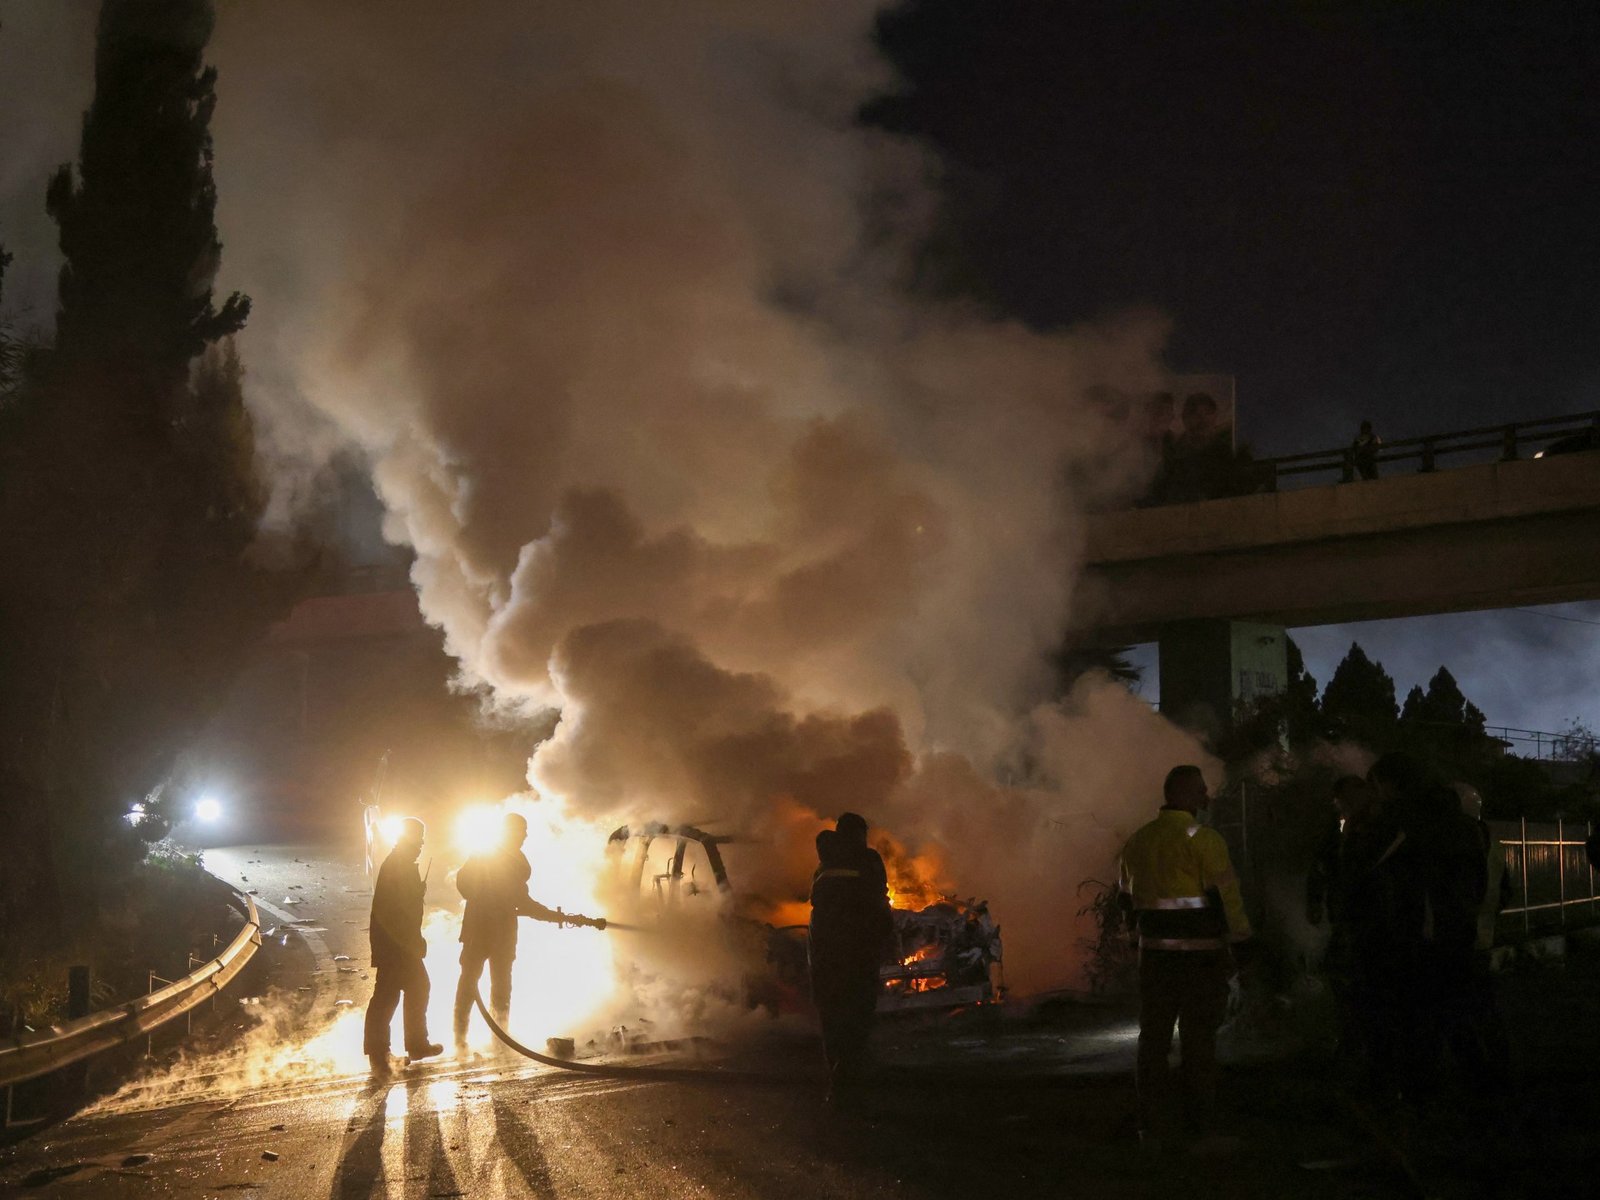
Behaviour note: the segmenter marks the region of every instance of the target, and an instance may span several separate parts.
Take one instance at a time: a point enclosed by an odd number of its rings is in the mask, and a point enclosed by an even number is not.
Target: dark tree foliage
[[[1350,650],[1336,668],[1323,693],[1320,713],[1331,733],[1338,739],[1357,741],[1377,751],[1392,748],[1399,719],[1394,681],[1379,663],[1369,659],[1358,643],[1352,643]]]
[[[234,295],[217,310],[210,297],[220,260],[209,132],[214,76],[201,60],[214,15],[209,0],[105,0],[98,28],[94,101],[84,120],[79,172],[62,169],[48,191],[64,255],[56,347],[7,414],[0,438],[0,633],[9,653],[0,684],[0,799],[9,825],[0,845],[0,928],[40,925],[66,907],[81,910],[143,852],[137,835],[160,832],[174,764],[297,581],[259,571],[248,559],[260,510],[239,359],[224,338],[244,321],[248,302]],[[122,818],[133,801],[152,802],[153,819],[134,832]]]
[[[1455,679],[1445,666],[1441,666],[1429,682],[1425,693],[1420,687],[1413,687],[1401,712],[1401,721],[1429,726],[1453,726],[1482,735],[1485,725],[1485,716],[1476,706],[1466,699]]]
[[[1059,690],[1064,693],[1082,676],[1092,671],[1101,671],[1118,681],[1129,685],[1140,683],[1142,676],[1141,671],[1127,658],[1133,647],[1082,647],[1069,645],[1057,651],[1053,658]]]
[[[1322,720],[1318,704],[1318,682],[1306,669],[1302,653],[1294,639],[1286,635],[1287,681],[1283,697],[1285,733],[1291,746],[1303,745],[1320,735],[1322,730]]]
[[[84,119],[78,167],[62,166],[49,184],[46,206],[58,225],[65,264],[61,271],[56,350],[69,363],[120,371],[130,387],[151,396],[171,397],[182,391],[191,361],[208,345],[243,327],[250,301],[235,292],[217,309],[211,291],[222,253],[214,220],[216,202],[209,123],[215,104],[215,69],[203,66],[203,52],[215,18],[210,0],[104,0],[97,32],[94,100]]]

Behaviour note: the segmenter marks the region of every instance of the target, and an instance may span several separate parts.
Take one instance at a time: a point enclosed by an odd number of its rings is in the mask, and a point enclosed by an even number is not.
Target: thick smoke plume
[[[247,347],[285,520],[319,461],[353,445],[370,464],[394,540],[414,546],[420,604],[461,663],[463,680],[509,708],[560,707],[561,725],[529,764],[532,785],[576,814],[613,821],[700,818],[776,839],[801,828],[784,813],[859,809],[914,849],[941,845],[954,888],[990,898],[1006,930],[1012,982],[1030,988],[1070,982],[1076,883],[1106,871],[1114,844],[1153,808],[1162,772],[1200,751],[1115,685],[1090,680],[1053,705],[1046,657],[1067,621],[1079,506],[1130,485],[1139,465],[1115,454],[1120,431],[1084,394],[1159,387],[1162,321],[1138,314],[1051,336],[909,297],[899,282],[934,196],[935,167],[918,148],[861,128],[859,104],[892,82],[870,44],[875,5],[858,0],[687,0],[675,4],[283,3],[226,7],[218,26],[218,174],[230,280],[257,298]],[[784,851],[747,887],[803,895],[805,854]]]

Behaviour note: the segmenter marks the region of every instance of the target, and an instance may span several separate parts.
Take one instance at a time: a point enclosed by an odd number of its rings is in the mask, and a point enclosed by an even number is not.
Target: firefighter
[[[830,1082],[829,1099],[836,1100],[859,1080],[876,1008],[883,955],[893,930],[885,869],[881,856],[867,845],[867,823],[858,814],[844,813],[833,830],[824,830],[817,837],[819,864],[812,879],[809,957],[813,996],[819,1015]]]
[[[460,976],[454,1003],[454,1041],[457,1055],[464,1054],[474,996],[486,962],[490,973],[489,1009],[502,1028],[507,1024],[511,994],[511,972],[516,953],[519,915],[556,923],[588,923],[604,929],[604,920],[571,917],[531,899],[528,889],[531,867],[521,848],[527,837],[527,820],[517,812],[505,815],[501,841],[494,850],[470,857],[457,874],[457,889],[466,901],[461,928]]]
[[[443,1046],[429,1040],[426,1022],[430,982],[424,960],[426,945],[421,930],[425,884],[415,867],[426,835],[422,821],[406,817],[394,847],[380,867],[374,889],[369,926],[372,965],[377,979],[365,1017],[364,1048],[375,1075],[384,1076],[390,1072],[390,1037],[393,1015],[403,996],[403,1026],[406,1054],[411,1060],[442,1054]]]
[[[1120,855],[1119,902],[1136,919],[1140,948],[1140,1026],[1136,1072],[1141,1140],[1155,1145],[1170,1131],[1172,1102],[1168,1058],[1176,1022],[1180,1031],[1182,1097],[1188,1124],[1195,1133],[1206,1133],[1215,1108],[1217,1070],[1215,1037],[1225,1015],[1234,959],[1230,944],[1242,963],[1249,953],[1251,930],[1225,842],[1218,833],[1199,824],[1198,816],[1210,805],[1207,787],[1198,766],[1173,767],[1163,783],[1164,804],[1156,818],[1133,834]]]

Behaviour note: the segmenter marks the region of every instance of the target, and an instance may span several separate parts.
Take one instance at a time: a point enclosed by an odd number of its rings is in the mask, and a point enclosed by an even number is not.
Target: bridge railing
[[[1527,457],[1539,457],[1539,451],[1564,438],[1590,437],[1596,447],[1600,447],[1600,410],[1564,416],[1538,419],[1384,442],[1371,459],[1382,473],[1385,466],[1415,463],[1417,473],[1436,470],[1439,459],[1472,454],[1481,460],[1486,452],[1496,455],[1499,461],[1515,461]],[[1275,481],[1299,475],[1338,473],[1344,483],[1356,479],[1357,459],[1353,446],[1342,447],[1259,460],[1261,468],[1270,467]]]

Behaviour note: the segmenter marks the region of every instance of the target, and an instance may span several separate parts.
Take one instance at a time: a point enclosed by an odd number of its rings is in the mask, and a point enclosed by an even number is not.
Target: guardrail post
[[[68,986],[67,1015],[69,1020],[87,1016],[91,1010],[91,971],[88,965],[80,964],[69,967]],[[63,1074],[73,1089],[81,1093],[87,1089],[89,1065],[87,1061],[75,1065]]]
[[[70,1019],[86,1016],[90,1011],[90,990],[91,978],[89,965],[74,965],[69,970],[67,1012],[66,1016]]]
[[[1503,443],[1502,461],[1510,462],[1518,460],[1519,454],[1518,449],[1517,426],[1513,424],[1508,424],[1503,429],[1502,435]]]

